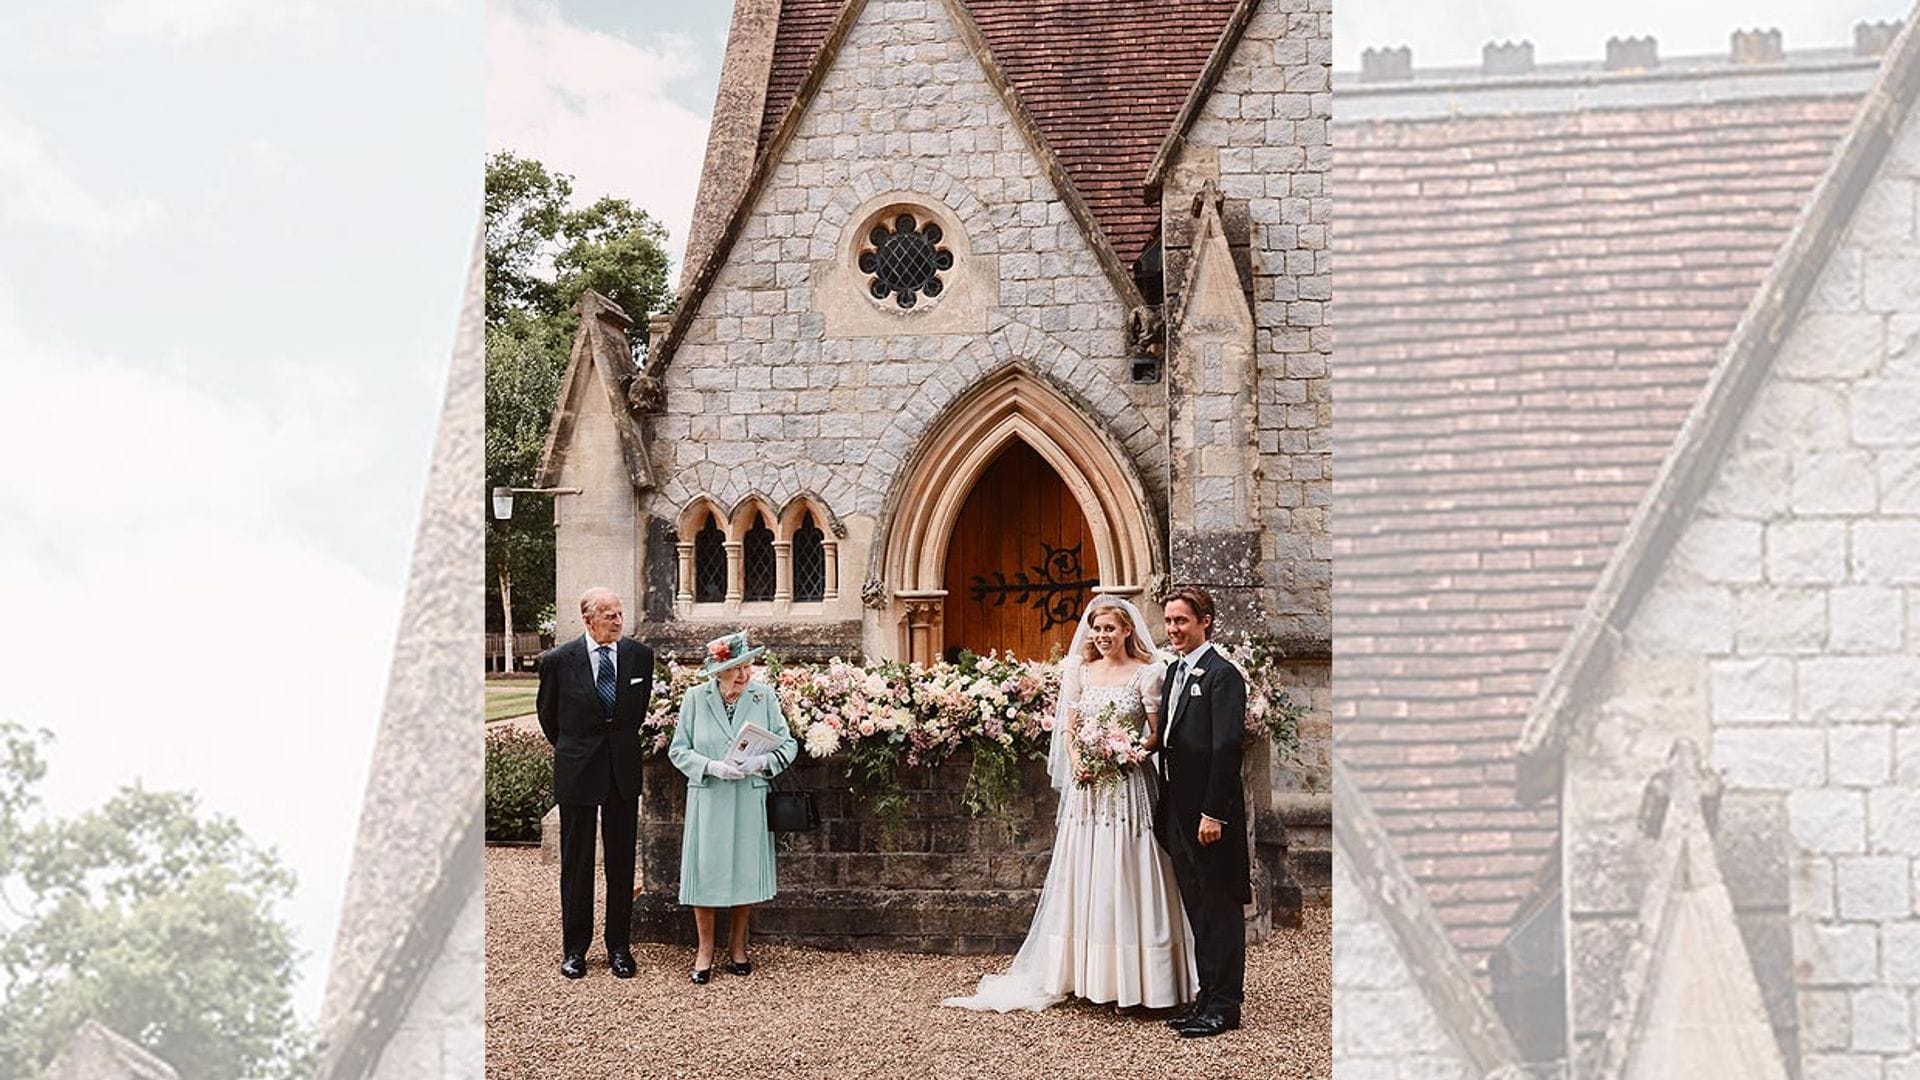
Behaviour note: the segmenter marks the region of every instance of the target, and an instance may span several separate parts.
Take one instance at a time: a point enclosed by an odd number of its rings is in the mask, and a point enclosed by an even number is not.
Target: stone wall
[[[905,811],[892,827],[878,820],[865,800],[850,790],[845,757],[801,761],[778,781],[784,787],[813,792],[822,818],[819,830],[776,837],[777,897],[755,909],[755,931],[773,939],[816,947],[956,953],[1011,953],[1023,940],[1049,868],[1058,800],[1041,761],[1022,763],[1017,791],[1000,813],[974,816],[963,800],[972,754],[962,749],[938,768],[903,769]],[[639,940],[692,942],[690,911],[677,903],[687,780],[662,756],[648,759],[643,770],[635,934]],[[1264,818],[1254,848],[1256,901],[1246,912],[1250,940],[1263,939],[1274,922],[1297,926],[1303,892],[1288,869],[1284,833]],[[1246,780],[1251,794],[1268,786],[1267,757],[1256,749],[1250,755]]]
[[[1185,223],[1192,222],[1191,201],[1200,184],[1211,178],[1225,197],[1228,240],[1241,250],[1254,313],[1258,385],[1256,428],[1259,451],[1261,526],[1257,545],[1264,606],[1282,640],[1325,643],[1330,640],[1331,360],[1333,345],[1328,316],[1332,277],[1328,238],[1332,202],[1325,183],[1330,161],[1331,10],[1329,0],[1264,0],[1254,12],[1230,61],[1190,131],[1162,189],[1170,291],[1184,276]]]
[[[1149,485],[1165,473],[1159,385],[1131,383],[1124,331],[1126,312],[1087,242],[939,2],[875,0],[866,5],[763,189],[665,373],[667,411],[656,424],[656,461],[666,486],[644,501],[643,512],[670,522],[696,493],[709,492],[728,505],[754,491],[780,504],[801,490],[817,493],[853,530],[861,519],[870,530],[907,459],[934,418],[983,376],[1012,361],[1022,361],[1056,386],[1128,453]],[[905,314],[885,311],[863,296],[828,287],[850,259],[866,210],[891,201],[922,203],[946,221],[967,265],[990,272],[969,291]],[[843,558],[842,578],[855,594],[867,568]]]
[[[1055,797],[1041,762],[1027,762],[1021,770],[1021,789],[999,818],[973,818],[962,801],[971,755],[962,750],[940,768],[904,770],[906,809],[896,828],[884,827],[848,787],[846,760],[801,761],[779,783],[814,792],[822,820],[820,830],[777,837],[778,897],[755,910],[755,932],[788,942],[835,949],[877,948],[944,953],[1014,952],[1024,937],[1046,875],[1054,832]],[[691,914],[677,902],[687,780],[662,757],[649,759],[644,769],[636,936],[644,940],[692,942]]]
[[[1915,258],[1920,129],[1909,119],[1830,259],[1661,576],[1626,630],[1620,657],[1568,748],[1564,789],[1574,1022],[1589,1051],[1617,988],[1614,966],[1646,883],[1645,848],[1631,831],[1644,784],[1678,736],[1706,745],[1727,789],[1717,844],[1782,1048],[1807,1077],[1913,1076],[1920,1067],[1920,861],[1920,485],[1920,258]]]

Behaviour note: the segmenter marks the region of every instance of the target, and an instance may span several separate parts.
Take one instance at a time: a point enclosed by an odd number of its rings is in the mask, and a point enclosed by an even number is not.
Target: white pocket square
[[[1197,684],[1189,687],[1189,697],[1197,697],[1201,696],[1201,689]]]
[[[629,685],[639,684],[645,680],[645,677],[634,677],[629,680]]]

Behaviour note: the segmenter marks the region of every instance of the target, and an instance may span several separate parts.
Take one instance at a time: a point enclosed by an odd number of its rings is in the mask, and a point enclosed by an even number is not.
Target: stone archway
[[[1129,461],[1061,393],[1025,367],[1014,364],[989,377],[953,403],[924,436],[903,478],[896,483],[883,519],[879,574],[891,596],[888,609],[898,629],[895,657],[923,663],[939,659],[946,650],[945,619],[950,590],[947,562],[954,530],[983,475],[1016,444],[1039,459],[1056,478],[1084,522],[1083,566],[1094,568],[1098,582],[1090,590],[1138,597],[1158,565],[1153,527],[1143,486]]]

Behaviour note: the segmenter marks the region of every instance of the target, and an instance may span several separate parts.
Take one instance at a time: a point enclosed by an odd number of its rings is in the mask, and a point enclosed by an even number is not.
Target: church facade
[[[645,328],[590,294],[543,462],[542,485],[581,489],[557,502],[559,637],[581,630],[565,599],[596,583],[622,592],[637,632],[672,654],[740,625],[790,659],[856,656],[930,662],[968,650],[1043,659],[1066,644],[1083,605],[1100,591],[1136,599],[1157,627],[1158,598],[1172,581],[1204,584],[1221,603],[1220,634],[1278,644],[1325,717],[1330,588],[1327,202],[1329,10],[1325,0],[1215,0],[1087,5],[979,0],[742,0],[737,4],[677,306]],[[647,334],[643,367],[627,346]]]

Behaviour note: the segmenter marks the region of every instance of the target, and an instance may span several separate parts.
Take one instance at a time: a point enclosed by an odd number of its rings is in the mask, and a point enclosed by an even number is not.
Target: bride
[[[985,975],[972,996],[947,998],[942,1005],[978,1010],[1044,1009],[1070,994],[1095,1003],[1166,1008],[1190,1001],[1198,990],[1193,937],[1181,904],[1170,862],[1152,833],[1158,779],[1146,763],[1125,772],[1119,781],[1089,788],[1075,784],[1072,736],[1082,719],[1092,720],[1111,704],[1120,718],[1142,727],[1149,750],[1157,747],[1163,666],[1155,661],[1150,634],[1138,609],[1124,598],[1096,596],[1082,617],[1065,660],[1050,749],[1049,774],[1060,795],[1055,839],[1048,874],[1026,939],[1006,973]]]

